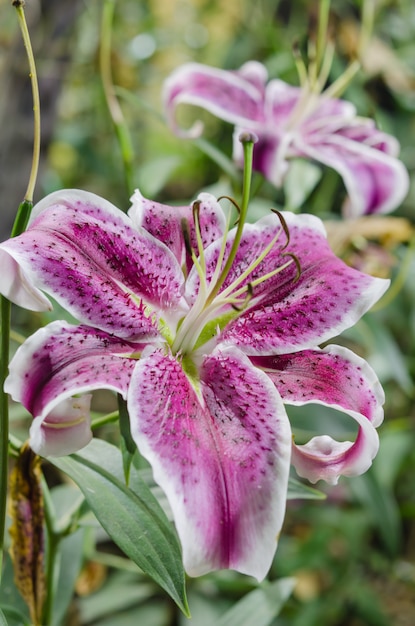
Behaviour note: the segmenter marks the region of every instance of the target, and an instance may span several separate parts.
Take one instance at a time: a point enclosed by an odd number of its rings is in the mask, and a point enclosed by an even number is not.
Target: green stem
[[[47,536],[46,571],[46,595],[42,613],[42,625],[48,626],[52,623],[53,605],[59,573],[60,561],[58,558],[58,551],[61,535],[56,532],[54,523],[55,517],[55,511],[46,482],[43,478],[42,483],[44,504],[45,520],[45,524]]]
[[[374,0],[363,0],[360,38],[358,48],[358,58],[361,60],[364,56],[369,42],[372,35],[374,21],[375,11],[375,4]]]
[[[15,0],[13,3],[16,9],[23,40],[27,53],[32,90],[34,122],[34,136],[33,149],[32,166],[27,189],[24,199],[30,203],[33,202],[33,198],[34,190],[37,178],[40,154],[40,140],[41,134],[40,111],[40,101],[36,67],[30,37],[28,30],[24,12],[24,0]]]
[[[0,507],[0,579],[1,581],[4,543],[6,511],[7,505],[8,468],[9,416],[8,396],[4,391],[4,383],[8,373],[10,345],[11,304],[6,297],[1,296],[0,380]],[[40,102],[36,68],[29,34],[23,8],[24,0],[14,0],[13,4],[16,9],[18,20],[27,54],[33,95],[34,129],[34,136],[32,164],[27,190],[23,201],[19,206],[12,231],[12,237],[20,234],[26,227],[33,203],[33,194],[37,178],[40,152]]]
[[[111,41],[112,29],[115,7],[115,0],[105,0],[103,7],[101,26],[100,69],[103,88],[108,108],[114,127],[122,158],[124,167],[125,182],[128,194],[132,193],[134,189],[133,180],[133,159],[134,155],[133,148],[128,128],[125,122],[124,116],[115,92],[115,88],[113,83],[111,67]]]
[[[241,137],[240,140],[243,144],[244,156],[243,188],[242,193],[242,198],[239,218],[234,240],[228,257],[224,267],[215,285],[206,302],[208,306],[215,298],[226,279],[237,253],[246,220],[250,196],[252,172],[253,151],[255,140],[250,134]]]
[[[1,348],[0,371],[1,399],[0,397],[0,579],[1,581],[4,542],[7,499],[8,475],[8,447],[9,425],[9,415],[8,396],[3,390],[3,385],[8,373],[9,351],[9,338],[11,315],[11,302],[1,295]]]
[[[327,40],[327,33],[329,17],[330,8],[331,0],[320,0],[318,30],[316,50],[316,60],[317,72],[318,72],[324,57],[325,53],[326,46]]]
[[[91,425],[91,429],[94,430],[102,426],[110,423],[114,423],[119,420],[119,412],[118,410],[111,413],[100,416],[93,419]]]

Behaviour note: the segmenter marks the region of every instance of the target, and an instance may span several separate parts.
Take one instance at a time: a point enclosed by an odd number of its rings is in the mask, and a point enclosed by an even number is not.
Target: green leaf
[[[295,579],[291,578],[284,578],[271,583],[265,583],[260,587],[244,596],[241,600],[223,615],[221,619],[217,622],[217,626],[253,626],[267,626],[271,624],[280,611],[291,594],[295,584]]]
[[[62,624],[74,594],[75,585],[83,564],[83,552],[85,529],[81,528],[74,533],[64,538],[60,541],[58,553],[57,557],[60,561],[59,575],[53,607],[53,624]]]
[[[364,474],[353,478],[349,483],[352,492],[371,516],[373,524],[376,526],[385,546],[389,552],[391,556],[396,556],[400,549],[402,542],[402,529],[399,508],[393,493],[388,489],[380,485],[372,468]]]
[[[291,477],[289,479],[288,488],[287,499],[324,499],[327,497],[326,494],[295,479]]]
[[[135,481],[134,491],[124,485],[123,478],[123,465],[121,455],[117,448],[101,440],[94,439],[89,445],[78,453],[69,457],[49,459],[51,463],[63,471],[78,484],[94,514],[108,534],[127,556],[158,583],[173,599],[185,614],[189,615],[185,589],[185,579],[180,549],[176,534],[157,502],[144,482]]]
[[[86,624],[100,620],[108,616],[113,616],[119,614],[124,611],[131,611],[133,607],[142,604],[150,598],[158,593],[158,587],[152,582],[140,580],[139,576],[120,571],[115,571],[107,580],[103,586],[94,593],[80,598],[78,602],[80,611],[81,623]],[[158,597],[157,605],[165,605]]]
[[[299,209],[307,199],[322,177],[322,170],[317,166],[307,161],[300,159],[296,159],[291,162],[290,167],[284,180],[284,189],[286,200],[286,207],[288,210],[295,211]]]
[[[164,186],[181,163],[179,156],[165,156],[146,162],[140,166],[140,171],[138,177],[138,185],[145,195],[149,197],[154,197]]]
[[[18,610],[12,606],[7,605],[3,605],[0,609],[0,626],[30,626],[30,621]]]
[[[134,454],[137,453],[137,447],[132,437],[131,433],[129,416],[126,402],[119,393],[118,395],[119,421],[121,438],[120,447],[123,461],[124,475],[126,483],[128,484],[131,465]]]
[[[218,165],[220,169],[228,175],[230,179],[238,183],[240,182],[241,178],[240,172],[231,159],[220,150],[213,144],[201,137],[194,139],[194,144],[214,162]]]

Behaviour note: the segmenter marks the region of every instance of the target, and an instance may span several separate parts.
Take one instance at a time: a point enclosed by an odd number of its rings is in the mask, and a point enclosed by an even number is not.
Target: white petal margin
[[[183,558],[186,571],[192,576],[198,576],[215,569],[233,569],[263,580],[272,562],[284,516],[291,450],[291,431],[282,401],[268,377],[253,366],[239,350],[227,346],[206,356],[201,368],[197,392],[175,358],[156,352],[137,363],[130,385],[127,401],[130,414],[132,435],[144,457],[151,463],[155,479],[165,492],[169,501],[183,549]]]

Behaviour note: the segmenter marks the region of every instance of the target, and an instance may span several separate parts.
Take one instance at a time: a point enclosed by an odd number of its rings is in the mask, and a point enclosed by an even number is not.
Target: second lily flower
[[[199,121],[189,130],[180,129],[176,121],[176,108],[181,103],[194,105],[205,109],[222,119],[235,125],[234,142],[234,158],[238,164],[242,164],[242,150],[238,138],[242,130],[255,132],[259,139],[254,152],[254,168],[275,185],[280,186],[289,167],[290,158],[301,157],[311,159],[337,170],[344,182],[348,195],[343,211],[347,217],[356,217],[364,214],[385,213],[396,209],[408,192],[409,180],[407,171],[398,159],[399,145],[395,138],[377,129],[372,120],[358,117],[354,106],[350,103],[321,93],[308,83],[301,87],[293,87],[278,79],[267,82],[267,69],[260,63],[251,60],[236,71],[228,71],[194,63],[185,64],[171,74],[164,85],[164,102],[169,123],[173,130],[181,136],[198,137],[204,128]]]

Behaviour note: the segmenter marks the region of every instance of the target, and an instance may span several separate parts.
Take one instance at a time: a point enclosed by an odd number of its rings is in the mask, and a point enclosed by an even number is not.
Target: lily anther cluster
[[[33,415],[29,444],[42,456],[70,454],[88,444],[91,436],[89,407],[92,390],[110,388],[126,399],[133,437],[142,455],[152,464],[154,476],[167,495],[182,545],[185,568],[193,576],[218,568],[232,568],[262,579],[270,568],[284,516],[290,466],[292,462],[300,476],[335,483],[340,475],[357,475],[369,467],[378,447],[376,428],[382,420],[383,391],[370,365],[349,350],[335,345],[318,347],[354,324],[386,290],[388,281],[368,276],[344,264],[330,250],[321,221],[315,216],[271,213],[254,224],[247,223],[244,216],[231,229],[220,202],[204,192],[189,206],[173,207],[146,200],[137,190],[127,216],[103,198],[83,191],[69,190],[50,194],[35,207],[27,232],[0,245],[0,291],[16,304],[35,311],[51,309],[50,295],[79,322],[55,321],[37,331],[15,352],[5,390]],[[325,433],[297,446],[284,405],[326,404],[350,416],[358,423],[356,441],[337,441]]]

